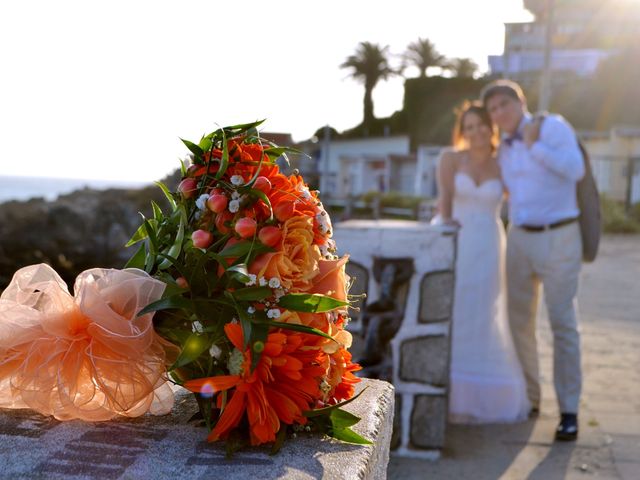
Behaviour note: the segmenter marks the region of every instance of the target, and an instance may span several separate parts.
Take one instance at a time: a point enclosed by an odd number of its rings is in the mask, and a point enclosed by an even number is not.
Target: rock
[[[11,201],[0,205],[0,291],[9,283],[15,271],[24,266],[44,262],[52,266],[70,286],[80,271],[94,267],[121,268],[132,254],[135,247],[125,250],[124,245],[141,223],[140,211],[151,216],[151,200],[155,201],[165,209],[169,206],[162,192],[156,185],[136,190],[111,189],[102,191],[85,189],[61,196],[51,203],[40,198],[23,201]],[[164,180],[173,189],[176,178],[169,177]]]
[[[444,443],[445,426],[447,406],[446,396],[417,395],[414,400],[413,410],[411,416],[411,430],[410,439],[412,446],[427,449],[438,449],[442,447]]]
[[[420,337],[403,341],[400,347],[400,367],[399,371],[400,378],[404,381],[411,382],[413,381],[425,384],[430,384],[438,387],[442,387],[448,385],[449,367],[448,361],[449,351],[449,336],[439,335],[437,336],[428,336]]]
[[[420,286],[421,292],[418,322],[423,323],[436,322],[449,320],[452,312],[453,298],[451,293],[454,288],[454,274],[451,270],[431,272],[424,276]]]

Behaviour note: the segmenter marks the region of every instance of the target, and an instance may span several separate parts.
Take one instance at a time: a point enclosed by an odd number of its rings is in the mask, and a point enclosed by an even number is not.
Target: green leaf
[[[224,129],[222,131],[223,138],[222,141],[222,153],[220,167],[214,178],[218,180],[223,176],[227,169],[229,156],[228,149],[227,138]]]
[[[274,455],[278,453],[282,447],[286,438],[288,426],[283,422],[280,423],[281,427],[276,436],[276,439],[270,451],[269,455]]]
[[[304,154],[305,153],[294,148],[288,147],[271,147],[264,150],[264,153],[271,158],[275,159],[288,153]]]
[[[254,301],[261,300],[272,295],[272,289],[268,287],[263,287],[257,286],[255,287],[251,287],[239,289],[233,292],[232,293],[233,298],[238,301]]]
[[[262,244],[257,244],[252,241],[241,241],[223,249],[219,254],[222,257],[240,257],[245,255],[253,249],[258,249],[262,248],[262,250],[267,251]]]
[[[261,120],[249,123],[235,125],[233,126],[225,127],[225,130],[235,131],[238,130],[241,132],[233,132],[237,134],[242,132],[240,131],[245,131],[258,126],[262,124],[267,119],[263,119]]]
[[[204,153],[202,149],[197,145],[190,141],[181,138],[180,140],[184,143],[189,150],[198,158],[202,158]]]
[[[251,338],[251,334],[253,326],[252,318],[244,308],[243,306],[235,304],[236,310],[240,319],[240,324],[242,329],[244,342],[243,347],[245,350],[249,343]]]
[[[291,323],[272,321],[268,320],[266,323],[273,327],[287,329],[304,333],[316,335],[335,341],[331,336],[325,333],[320,330],[304,325]]]
[[[176,201],[166,185],[162,182],[158,181],[154,183],[163,191],[163,192],[165,196],[169,202],[174,211],[177,207]]]
[[[198,147],[199,146],[203,152],[208,152],[206,151],[212,150],[211,149],[213,145],[212,139],[206,136],[204,136],[199,143]]]
[[[210,347],[210,343],[206,336],[204,336],[193,333],[189,336],[184,344],[181,352],[173,365],[168,369],[171,370],[184,366],[194,361],[205,351]]]
[[[160,207],[156,202],[152,200],[151,202],[154,215],[154,219],[159,222],[163,219],[164,215],[161,208]]]
[[[231,274],[232,278],[244,284],[250,281],[250,279],[246,264],[240,263],[241,264],[234,265],[228,268],[226,272]]]
[[[173,296],[171,297],[164,298],[151,303],[138,312],[137,316],[141,316],[148,313],[162,310],[171,309],[181,309],[189,311],[192,309],[192,304],[190,300],[182,296]]]
[[[373,443],[355,432],[349,428],[345,428],[337,429],[333,428],[328,434],[334,438],[345,442],[362,445],[370,445]]]
[[[177,234],[173,244],[169,249],[163,261],[159,264],[158,269],[162,270],[168,268],[175,263],[177,258],[180,254],[184,237],[184,232],[185,228],[184,223],[181,218]]]
[[[359,417],[351,413],[344,410],[338,408],[331,411],[330,416],[331,421],[334,428],[339,429],[351,427],[360,421]]]
[[[328,296],[317,294],[308,294],[294,293],[292,294],[288,294],[280,298],[278,302],[279,306],[286,309],[295,311],[311,313],[321,313],[330,311],[340,307],[349,305],[349,302],[342,301]]]
[[[153,254],[157,253],[158,249],[158,242],[156,228],[157,223],[154,219],[150,220],[145,219],[143,225],[148,236],[150,241],[150,250]]]
[[[254,371],[262,355],[264,348],[264,343],[266,342],[268,333],[269,327],[266,323],[258,322],[253,322],[251,330],[251,335],[249,343],[251,347],[251,357],[252,361],[251,363],[250,372]]]
[[[149,236],[148,235],[145,227],[143,223],[136,231],[132,237],[130,239],[125,245],[125,247],[129,247],[147,238]]]
[[[123,268],[133,268],[144,269],[145,265],[146,253],[145,244],[140,244],[140,245],[136,252],[127,262]]]

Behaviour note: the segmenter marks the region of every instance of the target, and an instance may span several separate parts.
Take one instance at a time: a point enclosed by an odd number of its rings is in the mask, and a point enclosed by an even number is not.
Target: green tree
[[[339,67],[351,70],[350,76],[356,80],[362,82],[365,88],[364,97],[364,113],[363,124],[365,129],[373,123],[374,119],[374,113],[372,95],[373,90],[380,80],[386,80],[389,76],[398,73],[389,65],[388,52],[388,46],[381,47],[380,45],[369,42],[361,42],[358,46],[354,55],[350,55]]]
[[[455,77],[466,78],[473,78],[477,72],[479,67],[475,62],[468,58],[456,58],[451,60],[447,63],[446,68],[452,72]]]
[[[437,51],[434,44],[427,39],[418,38],[418,40],[409,44],[406,51],[403,56],[405,66],[414,66],[418,68],[420,72],[420,77],[427,77],[426,72],[429,67],[444,67],[447,59]]]

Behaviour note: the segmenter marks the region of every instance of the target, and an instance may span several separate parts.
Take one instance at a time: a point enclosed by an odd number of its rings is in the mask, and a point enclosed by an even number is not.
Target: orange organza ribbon
[[[166,381],[165,356],[162,341],[153,330],[152,314],[136,317],[137,311],[161,297],[165,284],[136,269],[92,269],[79,274],[74,285],[75,298],[70,295],[66,285],[51,267],[42,264],[25,267],[16,273],[10,284],[0,297],[0,408],[30,408],[60,420],[79,419],[91,421],[107,420],[119,415],[137,417],[149,411],[154,414],[169,413],[173,404],[173,393]]]

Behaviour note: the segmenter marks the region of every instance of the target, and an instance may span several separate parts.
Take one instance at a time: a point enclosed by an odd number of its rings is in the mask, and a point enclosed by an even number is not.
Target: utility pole
[[[326,197],[332,194],[328,190],[330,170],[329,167],[329,153],[331,138],[331,134],[330,127],[327,123],[323,129],[322,152],[322,169],[321,174],[320,189],[322,194]]]
[[[543,68],[541,74],[538,107],[538,111],[546,111],[549,109],[551,96],[551,66],[553,42],[553,21],[555,0],[545,0],[545,10],[546,14],[545,23],[545,38],[544,47]]]

